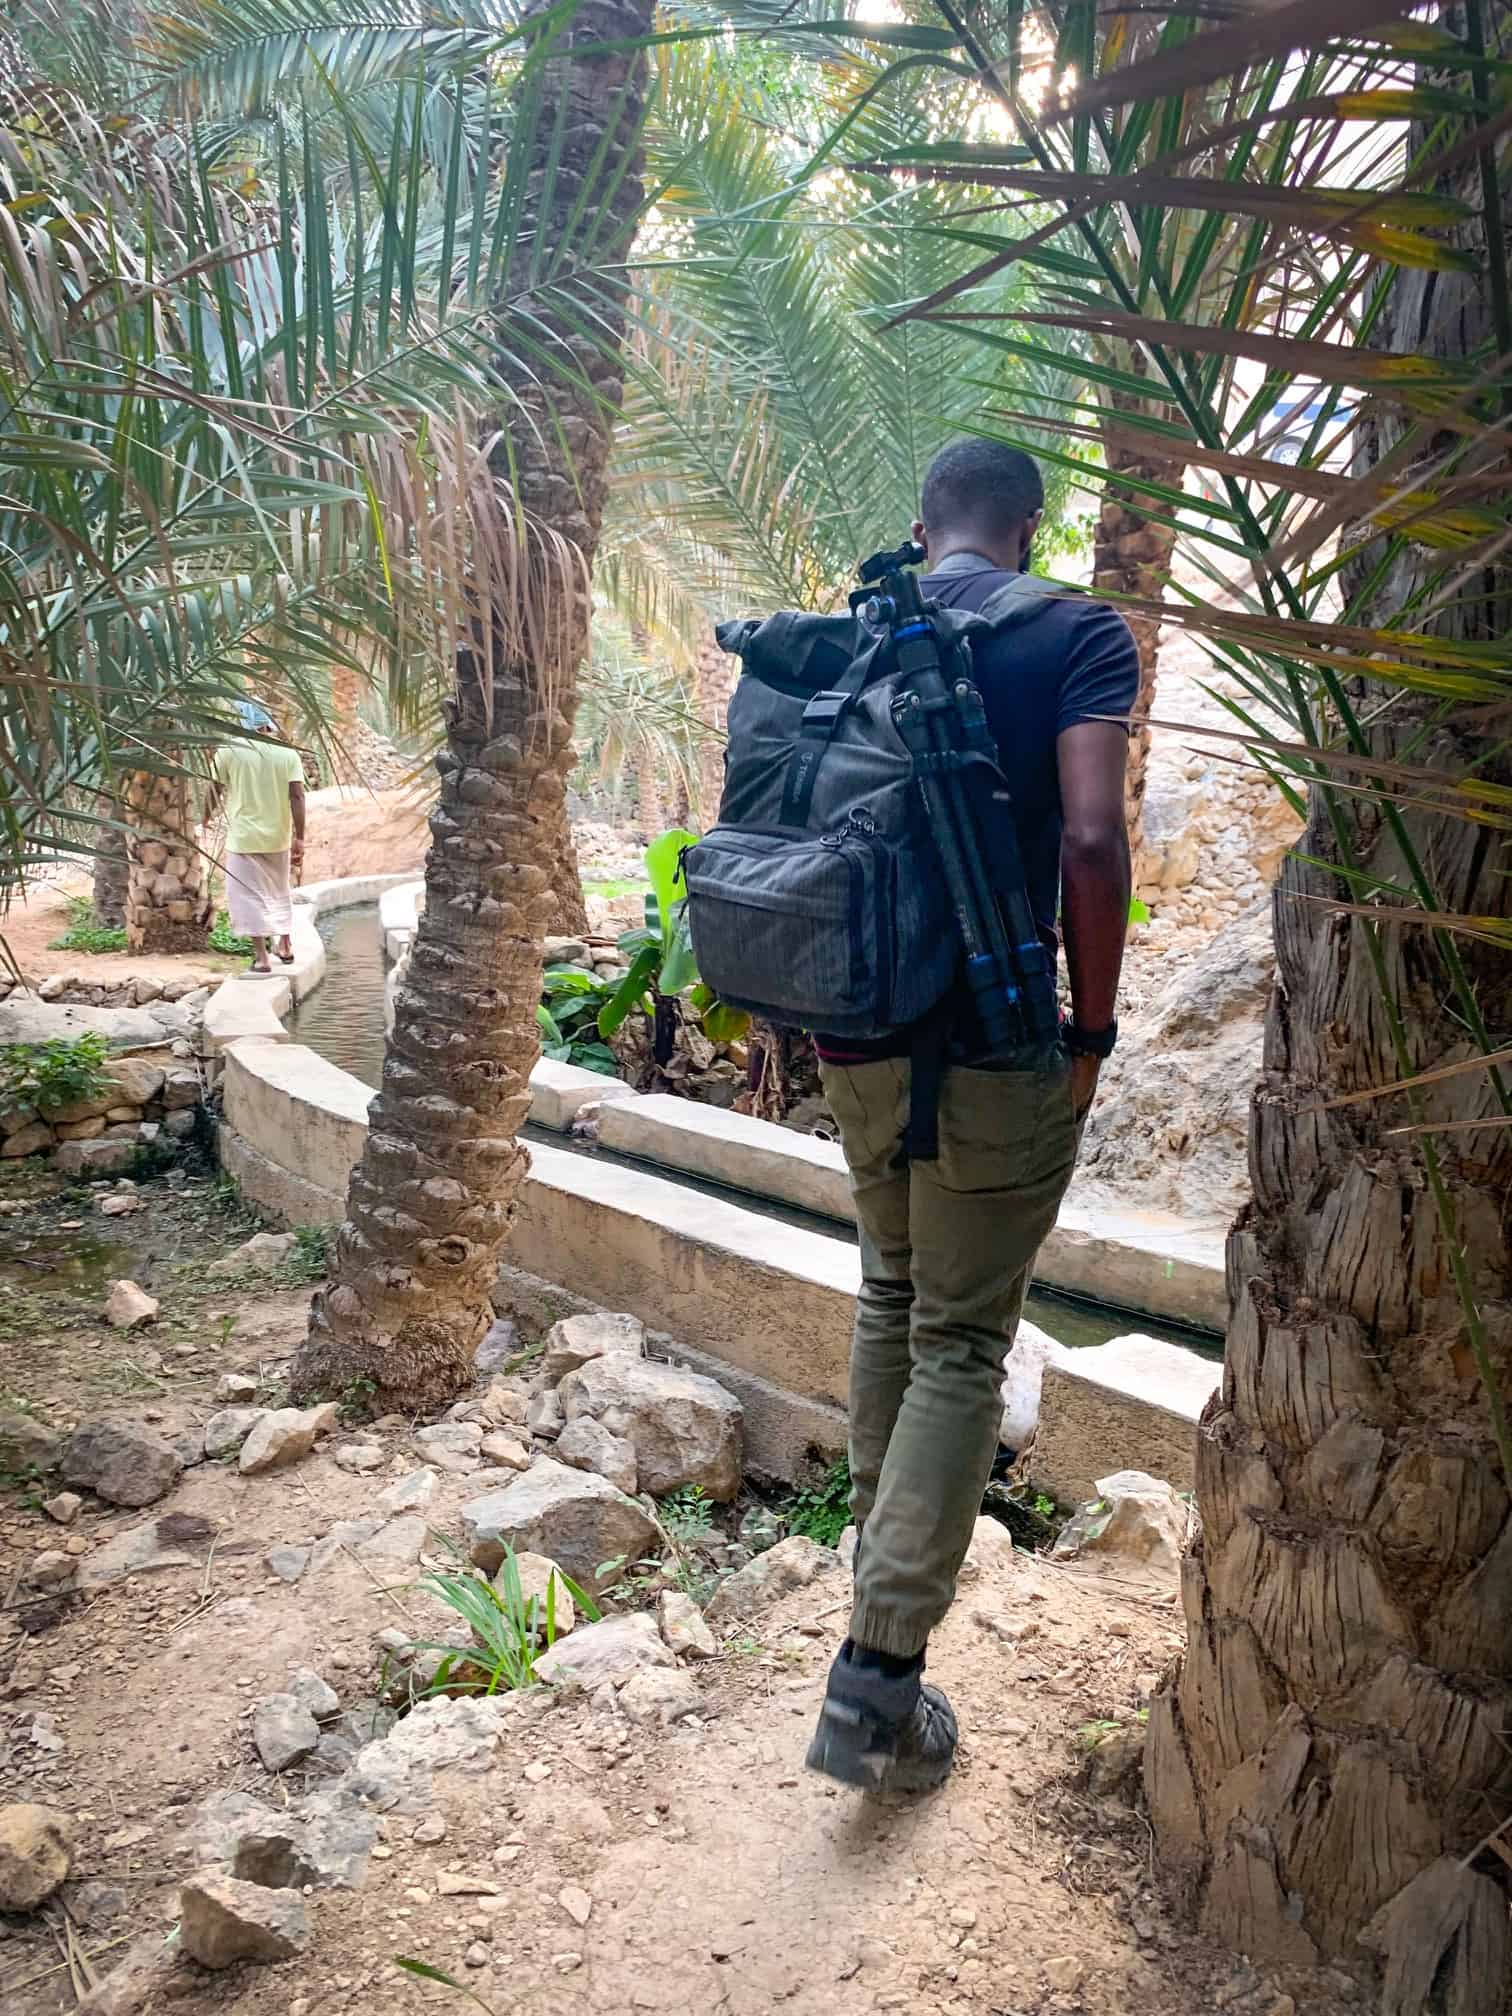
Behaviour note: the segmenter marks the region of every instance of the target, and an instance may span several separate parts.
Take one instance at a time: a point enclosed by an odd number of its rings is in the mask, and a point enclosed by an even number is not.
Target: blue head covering
[[[250,731],[258,731],[273,728],[273,718],[266,708],[253,701],[243,700],[236,703],[236,711],[243,727]]]

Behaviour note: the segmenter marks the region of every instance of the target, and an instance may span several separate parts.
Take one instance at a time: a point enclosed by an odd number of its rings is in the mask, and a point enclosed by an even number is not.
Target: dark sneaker
[[[942,1783],[952,1768],[958,1741],[957,1721],[944,1692],[922,1681],[918,1669],[897,1679],[852,1661],[844,1649],[832,1665],[825,1701],[806,1759],[806,1767],[850,1786],[885,1795],[927,1792]]]

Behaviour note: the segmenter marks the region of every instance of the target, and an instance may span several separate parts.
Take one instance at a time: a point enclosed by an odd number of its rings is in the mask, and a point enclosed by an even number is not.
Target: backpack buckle
[[[826,690],[814,695],[806,705],[800,721],[804,733],[830,733],[848,708],[854,696],[842,690]]]

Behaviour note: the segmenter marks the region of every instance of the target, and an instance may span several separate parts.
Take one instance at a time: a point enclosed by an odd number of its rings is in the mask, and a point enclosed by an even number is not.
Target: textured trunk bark
[[[1445,1237],[1416,1139],[1395,1132],[1414,1117],[1402,1096],[1323,1110],[1326,1101],[1402,1077],[1362,920],[1331,914],[1312,899],[1350,898],[1347,884],[1290,858],[1273,901],[1278,964],[1249,1136],[1255,1199],[1228,1241],[1232,1311],[1224,1382],[1201,1427],[1197,1489],[1202,1532],[1185,1569],[1188,1653],[1152,1706],[1146,1777],[1159,1851],[1193,1888],[1205,1932],[1262,1963],[1330,1958],[1376,1967],[1382,2016],[1488,2016],[1503,2010],[1509,1953],[1505,1868],[1482,1848],[1512,1809],[1512,1526],[1507,1489],[1452,1272],[1460,1255],[1483,1315],[1487,1347],[1503,1387],[1512,1377],[1512,1267],[1507,1256],[1512,1130],[1472,1125],[1436,1138],[1456,1225]],[[1446,723],[1432,704],[1358,689],[1374,751],[1512,786],[1512,751],[1490,714],[1463,707]],[[1469,1056],[1441,948],[1422,928],[1382,929],[1380,952],[1413,1072]],[[1512,917],[1512,884],[1500,835],[1409,806],[1405,825],[1446,910]],[[1406,272],[1396,280],[1379,339],[1385,347],[1465,358],[1490,337],[1482,278]],[[1491,1075],[1480,1069],[1420,1089],[1421,1117],[1447,1128],[1502,1113]],[[1492,1034],[1512,1029],[1512,958],[1463,935],[1455,941]],[[1375,804],[1343,797],[1343,821],[1364,869],[1405,883],[1404,853]],[[1454,635],[1505,636],[1510,582],[1505,574],[1464,583],[1452,613]],[[1334,832],[1316,795],[1301,852],[1338,860]],[[1419,575],[1409,562],[1382,588],[1375,614],[1402,608]]]
[[[93,869],[93,909],[97,923],[113,927],[123,926],[126,922],[129,869],[126,835],[117,827],[103,826],[97,829]]]
[[[353,1173],[329,1291],[316,1297],[291,1384],[299,1395],[341,1391],[358,1377],[372,1381],[381,1408],[434,1409],[470,1381],[475,1350],[491,1319],[489,1296],[527,1156],[516,1136],[528,1110],[544,937],[553,926],[578,668],[586,649],[590,606],[585,575],[554,594],[551,663],[498,645],[489,689],[464,655],[452,704],[426,873],[427,901],[401,990],[364,1153]],[[577,55],[576,47],[645,36],[652,0],[586,0],[558,39],[528,141],[533,158],[505,297],[534,285],[526,341],[504,328],[497,366],[516,398],[500,408],[510,471],[527,512],[591,566],[602,522],[611,431],[624,383],[615,347],[623,332],[623,289],[616,272],[629,252],[641,199],[637,160],[646,71],[644,52]],[[578,332],[586,321],[598,332],[592,344]],[[575,283],[576,264],[594,270]]]
[[[1153,504],[1141,489],[1116,481],[1106,483],[1094,539],[1093,592],[1161,599],[1175,548],[1175,530],[1148,513],[1169,508]],[[1160,625],[1155,619],[1130,613],[1127,617],[1139,651],[1140,681],[1133,714],[1139,725],[1131,735],[1125,789],[1126,818],[1136,885],[1149,878],[1141,872],[1143,810],[1151,737],[1147,723],[1155,697]],[[1181,488],[1185,464],[1142,452],[1135,453],[1110,440],[1105,446],[1105,459],[1110,474]],[[1133,402],[1111,394],[1115,417],[1132,410]]]
[[[136,771],[126,779],[125,802],[132,830],[127,841],[128,879],[126,917],[129,951],[149,954],[205,951],[211,922],[210,865],[195,845],[192,799],[188,779]]]
[[[698,715],[708,732],[699,753],[698,818],[701,830],[707,832],[717,820],[724,779],[725,738],[728,709],[738,675],[739,661],[722,651],[710,634],[700,646],[696,670]]]

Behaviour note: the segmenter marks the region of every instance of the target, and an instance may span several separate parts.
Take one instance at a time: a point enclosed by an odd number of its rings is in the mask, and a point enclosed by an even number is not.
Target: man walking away
[[[282,963],[293,963],[291,867],[303,861],[305,821],[304,769],[296,751],[273,740],[275,725],[268,711],[254,702],[238,702],[238,717],[255,740],[222,744],[214,757],[211,808],[223,801],[227,819],[225,870],[231,930],[251,938],[253,945],[252,973],[268,974],[272,969],[268,952],[271,940]]]
[[[1054,960],[1058,895],[1073,1011],[1058,1043],[1041,1052],[987,1057],[964,982],[958,980],[938,1116],[938,1160],[907,1163],[901,1152],[910,1109],[910,1035],[870,1043],[816,1036],[825,1092],[839,1125],[857,1211],[863,1270],[852,1348],[849,1399],[852,1506],[859,1536],[849,1634],[835,1662],[807,1764],[832,1778],[879,1791],[926,1790],[950,1771],[958,1734],[946,1696],[921,1681],[928,1638],[949,1607],[998,1444],[1001,1378],[1038,1247],[1055,1222],[1103,1058],[1111,1052],[1131,879],[1123,804],[1126,724],[1138,687],[1137,649],[1125,621],[1105,605],[1024,585],[1024,619],[977,643],[974,666],[1009,793],[1028,895],[1041,937]],[[1023,452],[971,438],[947,446],[927,472],[915,537],[928,551],[925,597],[972,610],[1026,569],[1044,498],[1038,468]]]

